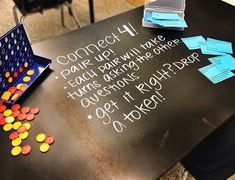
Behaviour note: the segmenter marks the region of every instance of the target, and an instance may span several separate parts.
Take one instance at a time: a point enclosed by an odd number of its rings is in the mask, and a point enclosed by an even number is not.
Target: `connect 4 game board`
[[[9,104],[14,104],[24,93],[35,81],[42,73],[46,69],[48,68],[51,63],[51,60],[41,57],[34,55],[34,54],[25,30],[22,24],[19,24],[11,30],[0,38],[0,100]]]

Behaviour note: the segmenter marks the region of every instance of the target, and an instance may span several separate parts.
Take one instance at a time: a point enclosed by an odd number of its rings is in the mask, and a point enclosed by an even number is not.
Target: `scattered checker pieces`
[[[7,101],[12,100],[10,101],[15,101],[16,99],[20,97],[20,95],[24,93],[28,87],[28,85],[26,84],[20,83],[15,86],[12,86],[9,88],[2,94],[1,99]]]
[[[1,99],[6,101],[10,100],[14,101],[23,93],[27,90],[28,86],[28,84],[24,84],[30,82],[32,78],[30,77],[36,72],[32,69],[31,69],[27,71],[27,75],[22,78],[24,79],[22,79],[24,83],[20,83],[15,86],[12,86],[9,88],[2,94]],[[13,77],[10,77],[10,73],[8,70],[5,74],[5,77],[8,78],[8,82],[10,85],[13,81],[14,80]],[[19,76],[18,72],[14,72],[14,77],[18,77]],[[24,69],[22,68],[24,67],[20,67],[19,72],[21,72],[22,73]],[[26,67],[24,68],[28,67],[27,61],[24,65]]]
[[[52,145],[55,141],[54,137],[52,136],[46,136],[45,134],[41,133],[37,135],[36,138],[37,142],[42,143],[40,146],[40,148],[39,148],[42,153],[45,153],[49,151],[50,145]]]
[[[10,140],[13,147],[11,151],[12,156],[17,156],[21,154],[24,155],[29,155],[32,150],[31,146],[27,144],[23,145],[23,141],[29,137],[29,132],[28,132],[31,128],[31,124],[28,122],[34,120],[36,116],[40,111],[41,110],[37,107],[30,108],[29,106],[25,106],[21,108],[20,104],[16,104],[12,105],[10,109],[9,109],[4,105],[2,101],[0,101],[0,125],[2,125],[5,132],[10,132],[9,137]],[[51,145],[55,142],[55,138],[52,136],[47,136],[43,133],[39,133],[36,137],[37,142],[42,143],[39,147],[40,152],[45,153],[49,151]],[[24,84],[19,84],[18,87],[13,88],[13,86],[10,90],[12,94],[13,93],[17,92],[17,89],[22,89],[23,86],[24,88]],[[34,72],[29,70],[28,73],[29,77]],[[29,121],[24,123],[23,122],[23,121]]]

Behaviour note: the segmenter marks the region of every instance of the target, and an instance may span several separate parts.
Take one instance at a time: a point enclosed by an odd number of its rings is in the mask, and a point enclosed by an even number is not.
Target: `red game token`
[[[14,72],[13,76],[15,77],[15,78],[19,76],[18,72]]]
[[[24,84],[20,87],[20,90],[24,92],[24,90],[25,92],[28,87],[28,85]]]
[[[26,119],[26,114],[24,113],[20,113],[18,116],[18,120],[22,121]]]
[[[9,139],[12,140],[17,139],[19,137],[19,133],[16,131],[12,132],[9,136]]]
[[[1,105],[0,108],[0,113],[5,111],[7,109],[5,105]]]
[[[30,145],[24,145],[22,148],[21,152],[23,155],[27,155],[31,152],[31,148],[32,149]]]
[[[13,86],[14,87],[11,87],[7,90],[12,94],[14,94],[17,90],[17,88]]]
[[[14,93],[20,95],[23,93],[21,90],[18,90]]]
[[[16,111],[20,109],[20,105],[19,104],[16,104],[12,105],[11,109],[14,111]]]
[[[18,133],[24,133],[26,131],[26,127],[23,125],[21,125],[17,130]]]
[[[30,112],[30,107],[28,106],[24,106],[21,110],[21,112],[26,114]]]
[[[23,72],[24,68],[22,67],[20,67],[19,70],[19,72]]]
[[[4,117],[4,116],[1,112],[0,115],[0,119]]]
[[[31,113],[36,115],[37,114],[41,111],[40,110],[38,107],[34,107],[31,109]]]
[[[0,119],[0,125],[5,125],[6,124],[5,117],[1,118]]]
[[[47,136],[44,142],[45,143],[49,144],[50,145],[54,143],[55,142],[55,138],[52,136]]]
[[[16,110],[18,111],[13,111],[12,114],[12,116],[16,118],[17,117],[20,115],[20,111]]]
[[[4,104],[2,103],[4,102],[0,101],[0,106]]]
[[[26,120],[31,121],[35,119],[35,115],[31,113],[30,113],[26,116]]]

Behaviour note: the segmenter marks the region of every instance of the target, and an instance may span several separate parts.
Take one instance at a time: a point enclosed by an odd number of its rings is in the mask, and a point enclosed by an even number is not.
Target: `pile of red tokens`
[[[37,107],[29,108],[31,107],[27,106],[22,107],[18,104],[16,104],[12,105],[9,109],[0,101],[0,125],[4,126],[3,127],[3,131],[10,132],[9,137],[10,140],[13,147],[11,151],[12,156],[16,156],[20,154],[26,155],[30,153],[31,151],[31,146],[27,144],[26,144],[22,146],[22,141],[28,138],[31,125],[29,122],[34,120],[36,115],[40,112],[39,108]],[[52,137],[53,141],[53,142],[46,143],[48,144],[48,145],[53,143],[54,142],[54,138],[51,136],[49,136],[49,141]],[[45,147],[44,145],[44,153],[45,152]],[[41,147],[40,146],[40,151],[43,152],[43,151],[41,151]]]

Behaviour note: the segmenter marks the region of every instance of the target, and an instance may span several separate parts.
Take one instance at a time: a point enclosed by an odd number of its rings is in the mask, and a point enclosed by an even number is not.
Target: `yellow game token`
[[[5,121],[8,123],[12,123],[16,120],[15,119],[13,116],[9,116],[5,118]]]
[[[36,138],[37,142],[43,142],[45,140],[46,136],[45,134],[41,133],[37,135]]]
[[[31,126],[31,124],[27,123],[22,124],[25,126],[27,131],[30,130]]]
[[[19,138],[15,138],[17,139],[12,140],[12,146],[19,146],[22,142],[23,141]]]
[[[5,100],[9,100],[9,99],[11,95],[12,94],[8,91],[6,91],[2,94],[1,99]]]
[[[5,74],[6,79],[7,78],[10,77],[10,72],[8,70]]]
[[[20,154],[22,149],[21,148],[20,146],[15,146],[17,147],[13,147],[11,151],[11,154],[14,156],[16,156]]]
[[[5,117],[13,115],[12,114],[12,110],[10,109],[8,109],[4,111],[3,114]]]
[[[19,94],[14,94],[11,99],[12,100],[14,101],[15,100],[19,97]]]
[[[13,126],[10,122],[9,124],[6,124],[3,126],[3,130],[7,132],[11,130]]]
[[[12,83],[13,82],[13,78],[11,77],[8,78],[8,83]]]
[[[17,123],[16,121],[13,125],[13,129],[16,130],[22,125],[22,123],[18,121]]]
[[[23,79],[24,82],[28,82],[32,79],[28,76],[25,76]]]
[[[49,149],[49,145],[46,143],[42,143],[40,146],[40,151],[44,153],[48,151]]]
[[[28,65],[28,62],[25,62],[24,65],[24,67],[28,67],[29,63]]]
[[[29,134],[26,130],[24,133],[20,133],[19,136],[19,138],[23,140],[27,138],[29,135]]]
[[[20,83],[16,85],[16,87],[19,91],[20,89],[23,84],[21,83]]]
[[[34,74],[34,70],[29,70],[26,72],[28,73],[26,74],[30,76]]]

